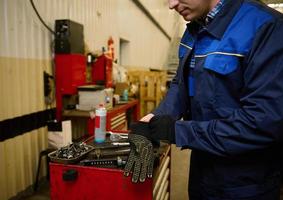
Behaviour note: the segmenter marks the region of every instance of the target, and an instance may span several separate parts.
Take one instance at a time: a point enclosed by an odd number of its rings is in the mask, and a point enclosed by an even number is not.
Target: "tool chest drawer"
[[[123,170],[91,167],[80,166],[74,165],[67,165],[52,163],[50,163],[50,189],[51,193],[50,195],[51,199],[55,200],[66,199],[70,200],[74,199],[75,200],[88,199],[92,200],[96,199],[101,200],[111,200],[115,199],[132,200],[148,200],[152,199],[152,179],[148,179],[143,183],[133,184],[130,177],[123,177]]]
[[[170,183],[170,157],[167,155],[164,159],[163,163],[160,165],[158,175],[157,173],[155,180],[154,178],[153,191],[153,199],[156,200],[164,200],[169,199]]]
[[[123,170],[119,169],[101,168],[90,166],[73,165],[69,164],[67,165],[55,163],[49,163],[50,171],[50,196],[52,200],[60,200],[64,199],[73,200],[82,200],[80,199],[89,200],[111,200],[115,199],[130,200],[137,200],[168,199],[170,186],[169,176],[170,170],[170,146],[168,145],[159,159],[158,165],[154,171],[154,175],[152,179],[148,179],[143,183],[132,183],[131,177],[125,177],[123,174]]]
[[[108,114],[107,119],[107,130],[127,130],[127,123],[126,112],[120,111],[120,112],[113,114]]]

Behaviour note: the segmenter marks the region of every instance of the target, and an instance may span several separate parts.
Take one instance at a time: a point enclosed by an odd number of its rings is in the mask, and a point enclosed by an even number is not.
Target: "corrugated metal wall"
[[[39,21],[31,7],[29,0],[0,0],[0,95],[0,121],[28,114],[46,109],[43,94],[43,70],[52,73],[52,57],[51,46],[52,36]],[[63,19],[68,18],[83,24],[84,28],[85,41],[89,50],[94,51],[106,46],[109,35],[113,37],[115,44],[115,54],[119,56],[119,38],[129,40],[129,53],[126,64],[129,65],[151,67],[162,67],[165,62],[170,42],[131,0],[33,0],[44,21],[53,29],[55,19]],[[33,184],[35,177],[39,152],[47,147],[47,128],[42,128],[0,143],[0,199],[8,199]],[[149,4],[145,5],[152,13],[155,18],[159,20],[163,19],[162,26],[171,36],[176,29],[175,16],[164,4],[164,0],[155,0],[161,3],[161,9],[155,13],[155,7],[151,10]],[[41,175],[46,174],[44,166],[41,170]]]
[[[120,33],[120,37],[121,37],[129,41],[130,45],[129,57],[127,65],[135,65],[139,64],[139,66],[151,67],[160,68],[164,67],[165,62],[170,43],[170,42],[156,27],[150,20],[145,20],[145,15],[140,11],[136,11],[137,7],[133,4],[130,4],[125,1],[120,1],[118,7],[119,5],[119,21],[121,22],[119,25]],[[177,28],[172,26],[174,21],[169,21],[163,28],[168,31],[168,35],[169,34],[172,35]],[[174,14],[167,7],[165,12],[174,19]],[[171,29],[170,33],[168,30],[170,28]],[[164,14],[161,11],[160,14]]]
[[[152,65],[159,67],[163,65],[163,60],[155,57],[149,60],[148,59],[152,54],[159,55],[167,51],[169,41],[135,5],[129,0],[70,0],[33,0],[39,12],[48,25],[53,29],[55,19],[61,19],[68,18],[83,24],[84,28],[85,41],[89,49],[93,51],[100,49],[107,44],[109,36],[114,37],[116,55],[119,55],[119,37],[129,40],[134,51],[131,56],[133,61],[129,65],[138,64],[143,66]],[[5,29],[1,33],[1,44],[0,55],[6,57],[46,59],[50,59],[51,55],[50,49],[51,35],[40,22],[36,16],[28,0],[1,0],[1,23]],[[153,16],[157,19],[168,34],[172,35],[176,29],[176,13],[168,9],[163,0],[158,0],[149,8],[150,4],[148,1],[142,0],[152,13]],[[153,47],[157,47],[158,52],[154,51],[149,51]],[[160,9],[156,8],[160,5]],[[141,59],[137,61],[134,59]]]
[[[150,12],[154,17],[168,33],[170,35],[175,34],[171,31],[175,31],[176,22],[177,23],[179,23],[179,20],[176,20],[176,18],[180,19],[180,16],[176,14],[175,10],[169,10],[168,7],[168,0],[154,0],[156,1],[148,0],[140,0],[140,1]]]

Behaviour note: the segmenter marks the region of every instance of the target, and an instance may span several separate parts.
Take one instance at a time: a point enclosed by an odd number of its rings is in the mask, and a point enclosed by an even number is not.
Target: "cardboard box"
[[[113,90],[112,88],[108,88],[104,89],[103,87],[94,85],[86,85],[88,86],[84,86],[78,87],[79,100],[79,104],[77,105],[77,109],[82,110],[88,110],[86,111],[94,110],[99,107],[99,104],[105,104],[103,105],[107,108],[105,109],[111,109],[113,106]]]

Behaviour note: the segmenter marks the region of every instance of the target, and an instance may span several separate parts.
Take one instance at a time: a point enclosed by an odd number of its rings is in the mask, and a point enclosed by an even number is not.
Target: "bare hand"
[[[150,120],[154,115],[155,114],[150,113],[140,119],[140,121],[145,122],[149,122]]]

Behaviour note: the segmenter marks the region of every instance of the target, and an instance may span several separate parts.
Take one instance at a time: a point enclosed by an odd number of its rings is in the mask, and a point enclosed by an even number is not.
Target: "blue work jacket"
[[[175,125],[176,145],[180,147],[192,149],[189,188],[190,199],[279,199],[280,171],[280,147],[283,137],[283,20],[281,14],[256,1],[242,0],[226,0],[224,6],[207,27],[197,30],[195,22],[189,23],[181,41],[179,49],[179,65],[176,76],[172,81],[166,97],[153,113],[157,115],[169,114],[177,121]],[[195,67],[190,70],[190,59],[193,53],[195,57]]]

